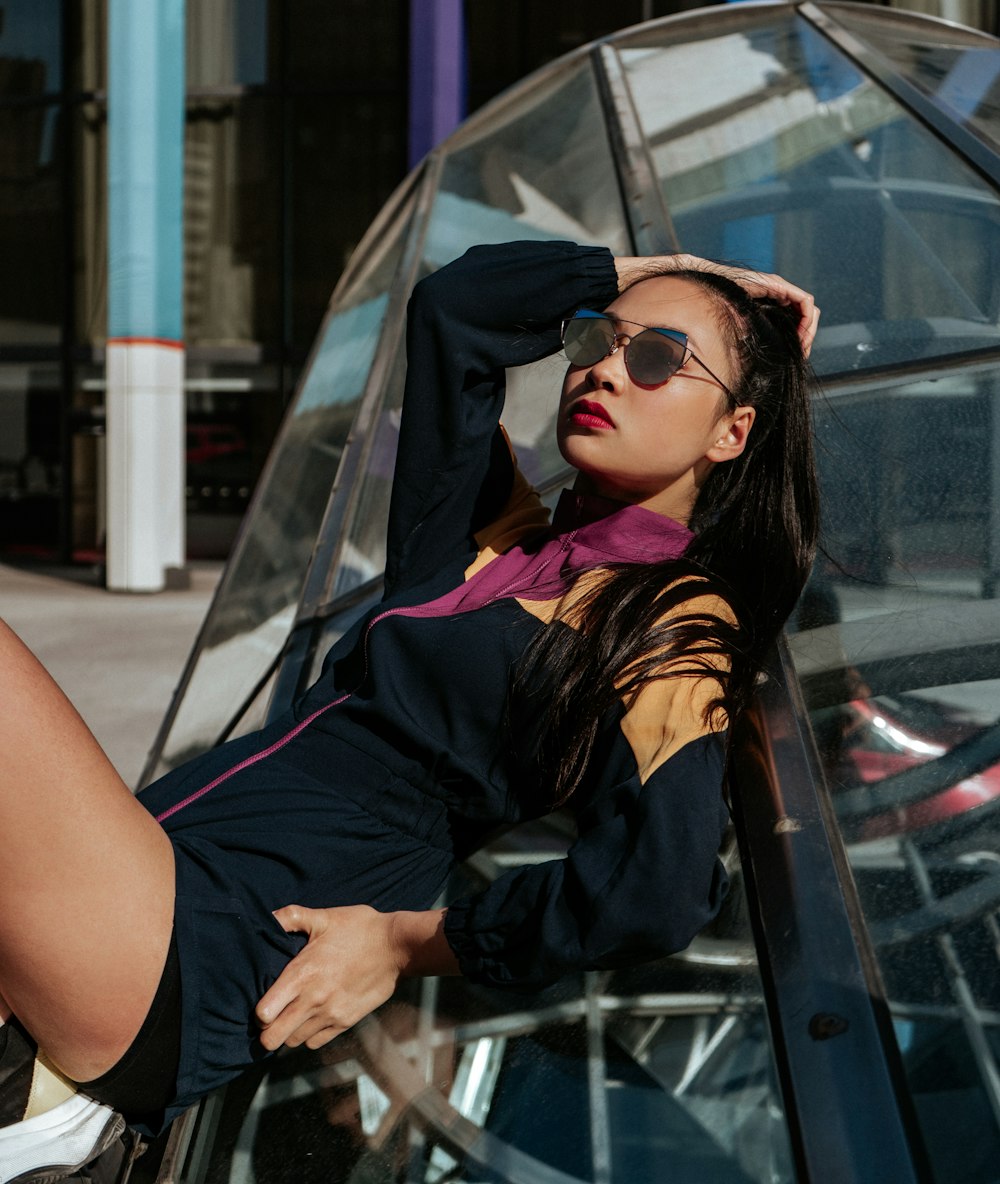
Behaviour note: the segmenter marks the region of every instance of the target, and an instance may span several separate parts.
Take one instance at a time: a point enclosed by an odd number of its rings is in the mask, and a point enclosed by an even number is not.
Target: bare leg
[[[73,1080],[89,1080],[108,1070],[128,1047],[146,1016],[162,971],[173,921],[174,873],[172,847],[159,826],[135,800],[75,710],[35,658],[5,624],[0,621],[0,1019],[4,1000],[56,1065]]]

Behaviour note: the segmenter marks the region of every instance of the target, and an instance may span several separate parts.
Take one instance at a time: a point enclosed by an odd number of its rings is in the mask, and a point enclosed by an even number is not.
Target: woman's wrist
[[[654,275],[669,274],[670,271],[683,270],[705,262],[685,253],[678,253],[665,255],[632,257],[614,256],[614,263],[618,281],[619,292],[623,292],[634,283]]]
[[[448,942],[444,931],[445,909],[419,911],[398,911],[390,914],[390,939],[400,976],[405,977],[427,975],[443,976],[460,974],[457,959]]]

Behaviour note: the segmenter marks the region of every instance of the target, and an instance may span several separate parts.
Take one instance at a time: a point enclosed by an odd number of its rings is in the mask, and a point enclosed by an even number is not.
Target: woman
[[[809,296],[774,276],[743,279],[755,299],[718,268],[687,256],[614,260],[607,250],[562,243],[525,243],[476,249],[416,287],[408,316],[408,374],[389,528],[384,602],[332,649],[318,681],[283,719],[173,771],[134,799],[60,693],[11,633],[4,634],[5,707],[0,716],[0,1015],[18,1017],[1,1027],[0,1081],[29,1080],[29,1094],[44,1075],[24,1031],[82,1094],[51,1108],[16,1099],[0,1117],[0,1162],[52,1163],[51,1142],[88,1144],[84,1158],[109,1135],[112,1107],[154,1127],[281,1044],[320,1046],[387,999],[401,975],[459,973],[493,985],[534,986],[573,968],[621,965],[679,950],[717,911],[726,880],[716,854],[727,818],[722,788],[727,723],[747,698],[765,649],[794,604],[808,570],[817,525],[804,363],[818,315]],[[569,362],[558,413],[559,449],[580,474],[549,526],[499,427],[504,367],[533,361],[558,349],[560,321]],[[433,910],[451,868],[500,825],[539,815],[565,801],[573,808],[581,835],[565,860],[510,872],[481,894]]]

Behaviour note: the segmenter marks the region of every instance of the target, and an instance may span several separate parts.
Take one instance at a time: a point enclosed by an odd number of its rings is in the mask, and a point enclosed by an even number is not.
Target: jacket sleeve
[[[535,361],[559,349],[559,321],[580,306],[604,307],[618,292],[613,259],[608,249],[561,242],[523,242],[476,248],[416,285],[407,313],[407,373],[387,536],[386,593],[424,579],[458,556],[475,550],[473,536],[501,512],[511,492],[514,469],[508,445],[498,427],[503,403],[505,368]]]
[[[528,988],[543,985],[572,970],[612,968],[651,960],[681,950],[718,911],[728,879],[717,855],[728,819],[721,791],[725,748],[720,735],[711,733],[683,746],[642,782],[638,773],[602,793],[600,806],[580,812],[579,836],[565,858],[507,872],[481,893],[457,901],[448,907],[445,934],[466,977],[486,985]]]

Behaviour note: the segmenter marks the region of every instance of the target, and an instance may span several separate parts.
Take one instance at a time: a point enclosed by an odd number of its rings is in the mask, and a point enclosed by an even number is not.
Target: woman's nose
[[[624,346],[619,337],[615,337],[606,355],[593,364],[588,372],[588,380],[593,389],[601,389],[612,392],[616,392],[620,390],[625,377],[624,354]]]

